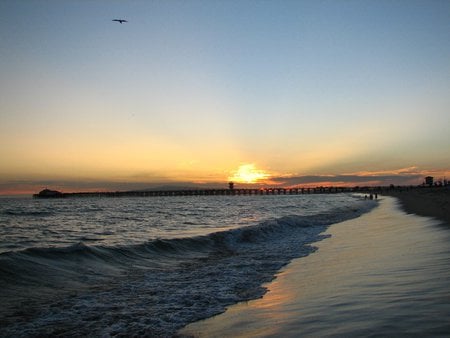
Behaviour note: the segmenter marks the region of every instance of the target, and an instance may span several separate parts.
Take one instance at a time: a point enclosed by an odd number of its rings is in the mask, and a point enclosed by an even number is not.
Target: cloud
[[[289,187],[333,186],[387,186],[392,184],[397,185],[420,185],[426,176],[433,176],[437,179],[443,179],[450,176],[449,170],[431,169],[422,169],[414,166],[409,167],[378,171],[362,171],[351,173],[347,173],[332,175],[276,175],[271,177],[269,184]]]
[[[307,186],[330,185],[388,185],[392,184],[399,185],[415,185],[420,184],[424,176],[421,174],[414,174],[406,174],[398,175],[394,174],[388,175],[376,175],[368,174],[360,175],[356,174],[328,175],[311,175],[288,177],[272,177],[272,181],[273,181],[281,185],[292,186],[298,186],[305,185]]]
[[[415,166],[410,167],[379,171],[362,171],[349,174],[347,175],[368,176],[388,176],[405,175],[409,174],[424,175],[424,172],[419,170],[419,168]]]

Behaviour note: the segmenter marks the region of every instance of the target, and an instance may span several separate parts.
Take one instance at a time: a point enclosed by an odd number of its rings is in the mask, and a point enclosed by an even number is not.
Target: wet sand
[[[276,279],[267,285],[268,291],[263,298],[231,306],[225,313],[190,325],[180,331],[181,335],[197,337],[252,337],[383,336],[450,336],[450,291],[448,282],[450,278],[450,229],[442,222],[432,218],[407,214],[401,210],[397,199],[380,195],[380,207],[358,218],[333,225],[326,231],[331,237],[317,243],[318,250],[310,256],[294,260],[282,270]]]

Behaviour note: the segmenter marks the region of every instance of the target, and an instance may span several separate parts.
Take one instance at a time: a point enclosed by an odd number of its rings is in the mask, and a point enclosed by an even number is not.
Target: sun
[[[265,170],[256,169],[254,164],[242,164],[237,170],[233,172],[233,175],[229,177],[229,180],[235,182],[240,183],[244,183],[253,184],[266,179],[270,176],[267,172],[263,171]]]

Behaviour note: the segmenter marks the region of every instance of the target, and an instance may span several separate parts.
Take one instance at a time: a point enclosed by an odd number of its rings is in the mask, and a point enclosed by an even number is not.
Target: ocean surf
[[[189,323],[221,313],[231,304],[261,297],[266,291],[263,285],[273,279],[277,272],[294,258],[306,256],[315,250],[313,243],[327,237],[323,233],[329,225],[359,216],[377,206],[376,201],[366,201],[359,196],[338,193],[338,195],[292,196],[191,197],[139,199],[94,199],[62,201],[38,201],[24,200],[3,204],[0,211],[3,223],[0,262],[0,283],[1,295],[0,326],[5,336],[78,335],[112,336],[121,335],[170,336]],[[70,203],[79,203],[75,209]]]

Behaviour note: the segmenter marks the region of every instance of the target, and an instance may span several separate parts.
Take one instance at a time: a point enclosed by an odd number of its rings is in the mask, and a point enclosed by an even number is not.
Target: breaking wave
[[[292,215],[263,221],[257,224],[213,233],[201,236],[167,239],[160,238],[140,244],[114,246],[88,245],[83,242],[65,247],[31,248],[19,251],[0,254],[0,287],[4,292],[1,300],[4,305],[0,313],[0,322],[5,334],[46,335],[70,334],[85,335],[106,335],[129,334],[153,336],[170,336],[188,323],[223,312],[228,305],[241,301],[261,297],[265,292],[263,284],[272,280],[280,269],[294,258],[306,256],[316,249],[310,244],[324,238],[323,231],[331,224],[358,216],[374,207],[376,203],[361,203],[328,212],[309,216]]]

